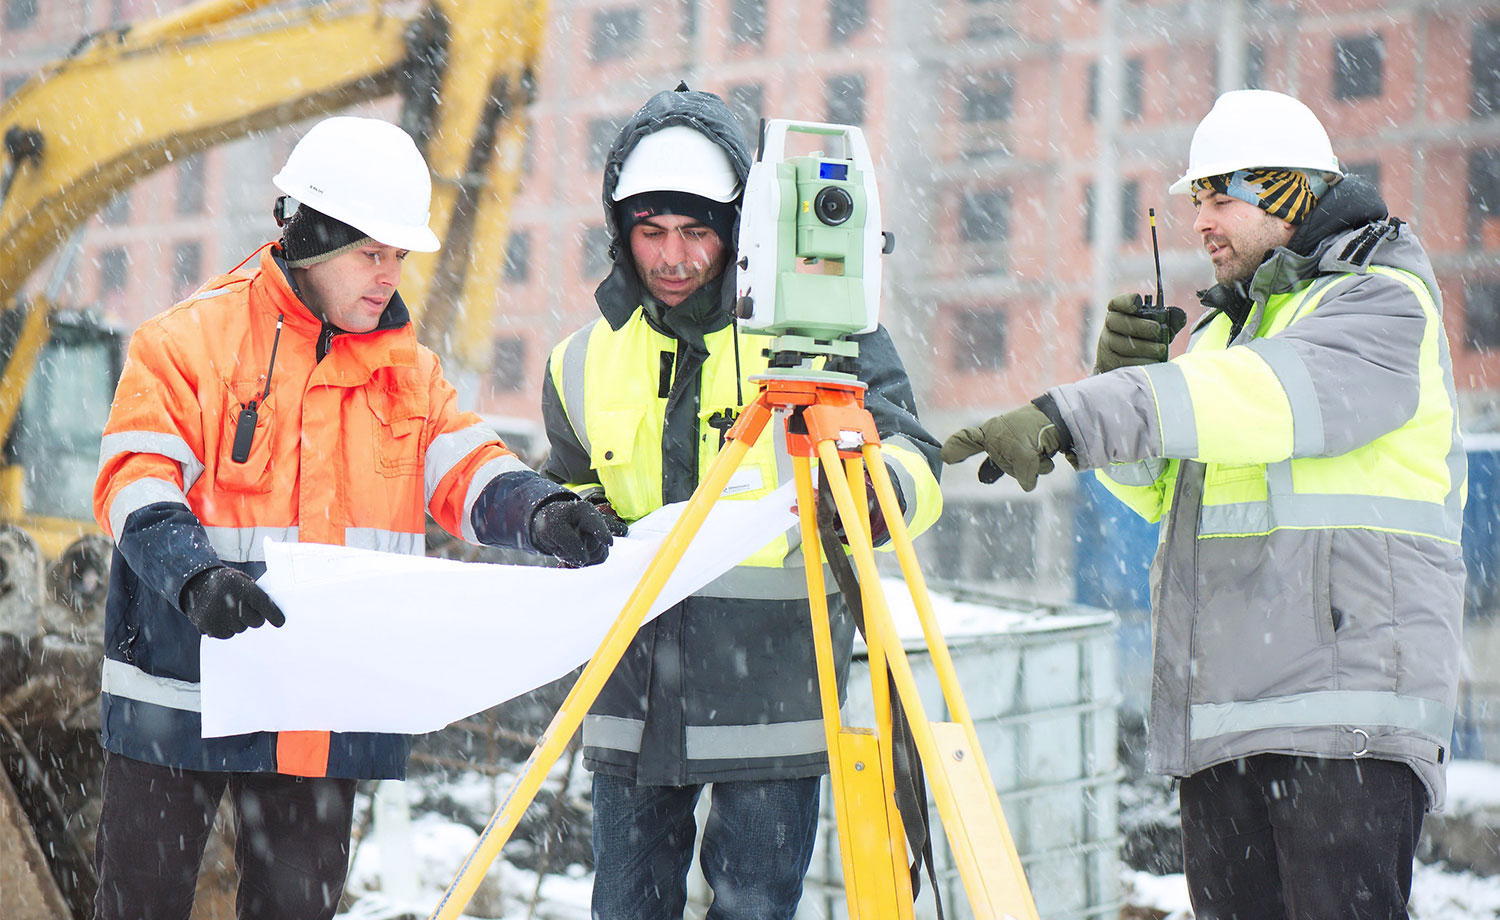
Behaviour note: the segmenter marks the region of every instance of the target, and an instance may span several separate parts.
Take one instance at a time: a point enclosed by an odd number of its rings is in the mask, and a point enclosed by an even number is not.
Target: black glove
[[[1122,367],[1160,363],[1168,360],[1168,345],[1186,323],[1186,313],[1178,307],[1145,307],[1140,294],[1121,294],[1109,301],[1097,346],[1094,373],[1099,374]]]
[[[604,516],[591,503],[571,494],[566,494],[545,499],[533,514],[530,525],[531,542],[537,550],[553,556],[566,565],[573,567],[589,566],[605,561],[613,539],[610,526]]]
[[[889,527],[882,512],[871,474],[865,470],[865,495],[869,512],[872,545],[881,546],[890,539]],[[826,497],[820,486],[815,492],[818,527],[832,527],[834,533],[843,544],[848,545],[848,537],[830,492]],[[905,509],[905,499],[892,475],[892,485],[895,490],[899,509],[904,515]]]
[[[220,565],[197,573],[182,588],[181,609],[202,635],[223,639],[268,623],[278,628],[285,624],[285,616],[273,600],[248,575],[234,568]]]
[[[993,466],[995,471],[1013,476],[1024,491],[1034,490],[1039,475],[1051,472],[1054,468],[1053,455],[1071,444],[1071,437],[1037,406],[1029,404],[990,419],[981,425],[965,428],[949,437],[943,444],[941,458],[945,464],[954,464],[982,451],[988,455],[988,461],[981,470],[981,478],[990,483],[999,477],[987,478],[984,470]]]
[[[603,493],[596,493],[587,499],[601,514],[607,523],[610,534],[617,537],[627,536],[629,526],[618,513],[614,510],[610,501]]]

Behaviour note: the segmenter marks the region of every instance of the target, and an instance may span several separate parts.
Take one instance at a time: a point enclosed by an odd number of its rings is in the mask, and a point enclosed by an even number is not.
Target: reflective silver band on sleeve
[[[481,422],[464,428],[444,433],[433,439],[424,456],[424,475],[425,503],[429,503],[442,479],[455,468],[472,452],[488,443],[498,441],[498,436],[493,429]]]
[[[117,542],[130,514],[148,505],[165,502],[188,506],[187,499],[176,483],[156,478],[142,478],[123,487],[116,494],[107,511],[111,533]]]
[[[463,505],[460,525],[462,538],[469,543],[478,545],[479,541],[472,525],[472,510],[479,496],[495,477],[506,473],[529,471],[529,467],[512,454],[489,461],[479,469],[471,480]]]
[[[420,556],[425,554],[425,533],[415,533],[392,531],[383,529],[347,527],[344,533],[344,546],[405,555]]]
[[[1180,368],[1169,362],[1141,367],[1152,387],[1156,399],[1163,457],[1189,459],[1197,456],[1199,450],[1198,436],[1190,391]]]
[[[902,514],[903,521],[909,525],[915,519],[918,501],[917,497],[919,490],[914,476],[906,464],[900,459],[895,459],[886,465],[893,473],[893,478],[898,486],[900,496],[907,502]],[[925,460],[913,441],[903,435],[898,434],[882,440],[882,452],[898,454],[903,457],[915,458],[917,462],[925,464]],[[896,448],[893,453],[890,448]]]
[[[1119,485],[1133,487],[1143,487],[1152,485],[1165,471],[1169,461],[1163,458],[1147,458],[1140,461],[1124,463],[1113,463],[1099,470],[1103,475]]]
[[[106,435],[101,440],[100,469],[111,459],[123,453],[157,454],[177,462],[182,473],[184,493],[190,490],[204,471],[204,466],[183,438],[174,434],[146,431],[125,431]]]
[[[598,319],[594,322],[573,334],[565,346],[562,363],[558,373],[560,384],[557,388],[563,404],[563,409],[585,454],[592,456],[592,449],[587,429],[586,416],[586,377],[585,368],[588,346]]]
[[[297,526],[285,527],[272,527],[262,526],[240,527],[205,526],[210,544],[221,560],[227,562],[266,562],[263,541],[268,538],[279,542],[298,543],[298,530]]]

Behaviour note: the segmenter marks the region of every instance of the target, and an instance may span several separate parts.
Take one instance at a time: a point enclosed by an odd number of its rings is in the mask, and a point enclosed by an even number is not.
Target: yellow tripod
[[[905,831],[895,803],[890,685],[897,689],[975,918],[1039,920],[963,697],[881,452],[873,418],[863,405],[864,384],[775,371],[757,380],[761,389],[727,434],[726,442],[604,639],[540,739],[519,776],[431,915],[429,920],[457,920],[634,637],[650,607],[731,476],[774,415],[782,415],[792,456],[834,802],[850,917],[865,920],[913,917],[912,888],[905,860]],[[876,727],[845,728],[840,716],[817,523],[811,462],[820,460],[825,488],[830,490],[851,549],[861,588]],[[951,722],[931,722],[925,716],[915,679],[891,619],[875,565],[867,502],[855,500],[849,482],[864,483],[867,471],[919,617]]]

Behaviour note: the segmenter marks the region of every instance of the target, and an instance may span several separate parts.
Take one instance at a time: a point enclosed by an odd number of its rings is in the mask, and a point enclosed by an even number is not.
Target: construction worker
[[[254,579],[265,571],[263,539],[325,543],[421,555],[426,515],[468,541],[549,553],[574,566],[602,561],[612,540],[607,523],[591,505],[526,468],[473,413],[462,412],[434,354],[419,344],[397,287],[408,251],[435,251],[440,244],[428,226],[430,172],[411,138],[395,125],[367,118],[334,117],[316,124],[298,143],[273,183],[301,205],[288,217],[288,198],[276,200],[282,237],[135,331],[104,437],[94,501],[96,519],[115,541],[106,617],[102,736],[108,752],[97,848],[97,920],[188,917],[205,842],[226,788],[237,812],[238,917],[250,918],[332,918],[346,875],[355,779],[403,778],[411,739],[399,734],[298,731],[202,739],[198,689],[200,635],[221,639],[286,618]]]
[[[1198,918],[1405,918],[1415,849],[1426,809],[1441,806],[1456,697],[1464,574],[1459,542],[1466,476],[1441,299],[1429,261],[1408,223],[1392,217],[1372,184],[1341,172],[1324,128],[1305,104],[1277,92],[1236,90],[1220,97],[1192,136],[1187,170],[1170,192],[1193,196],[1198,231],[1218,283],[1199,294],[1208,312],[1194,326],[1186,353],[1169,361],[1154,328],[1106,322],[1099,346],[1103,371],[947,439],[942,458],[951,464],[980,451],[1028,491],[1061,452],[1080,469],[1096,469],[1108,489],[1148,520],[1163,522],[1153,571],[1154,655],[1148,767],[1180,778],[1185,871]],[[1111,314],[1132,313],[1128,295],[1110,303]]]
[[[795,910],[814,845],[821,775],[828,770],[801,548],[788,534],[642,628],[583,723],[583,751],[593,777],[594,917],[603,920],[681,918],[696,834],[694,807],[706,785],[713,784],[700,864],[713,895],[710,918],[789,918]],[[619,529],[661,506],[690,498],[720,448],[729,423],[759,389],[749,378],[767,369],[767,337],[738,331],[738,355],[730,311],[738,206],[750,159],[745,139],[720,97],[682,87],[653,96],[621,129],[606,160],[602,193],[614,267],[594,294],[602,317],[562,341],[551,354],[543,386],[542,413],[552,449],[542,471],[607,510]],[[917,420],[909,381],[884,328],[860,337],[857,371],[903,501],[904,519],[915,532],[928,527],[939,513],[937,444]],[[779,425],[773,422],[734,474],[723,496],[747,500],[762,497],[792,477]],[[846,680],[854,625],[835,596],[829,609],[839,686]]]

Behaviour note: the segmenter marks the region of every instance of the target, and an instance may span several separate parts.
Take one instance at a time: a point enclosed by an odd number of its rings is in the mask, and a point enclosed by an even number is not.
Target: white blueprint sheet
[[[632,525],[630,537],[615,539],[607,562],[581,570],[465,563],[314,544],[266,544],[268,571],[259,582],[286,612],[286,626],[254,628],[228,640],[203,638],[201,694],[203,736],[214,737],[260,730],[317,730],[419,733],[433,731],[561,677],[592,656],[685,504],[668,506]],[[657,615],[723,573],[794,525],[792,483],[757,501],[718,501],[648,615]]]

